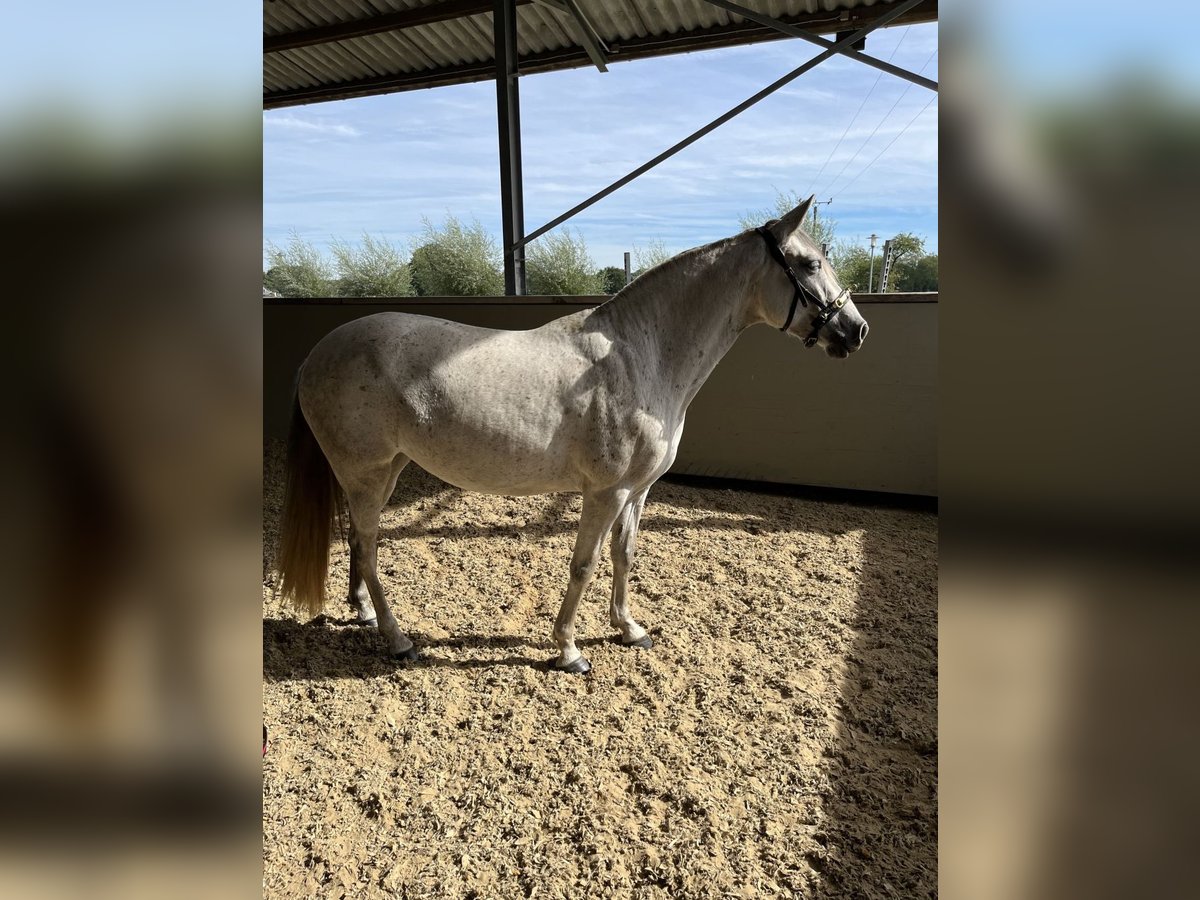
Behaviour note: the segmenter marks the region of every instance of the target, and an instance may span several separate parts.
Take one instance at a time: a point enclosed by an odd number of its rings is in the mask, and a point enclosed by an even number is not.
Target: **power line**
[[[829,184],[830,189],[836,184],[845,173],[850,166],[858,157],[907,94],[913,85],[909,83],[872,131],[862,143],[858,149]],[[938,50],[935,48],[917,74],[921,74],[937,54]],[[820,191],[820,193],[831,193],[828,189]]]
[[[937,98],[935,94],[925,105],[883,149],[867,166],[862,169],[843,187],[839,193],[846,191],[849,187],[855,183],[862,174],[870,169],[896,142],[916,121],[932,104]]]
[[[858,118],[882,77],[883,72],[879,71],[870,89],[864,97],[857,110],[828,156],[813,179],[808,193],[812,194],[818,181],[848,133]],[[912,25],[905,28],[887,61],[890,63],[907,36]]]
[[[866,147],[885,122],[889,119],[891,115],[907,94],[912,86],[910,82],[897,98],[887,112],[880,120],[855,153],[846,163],[835,178],[829,183],[831,189],[841,178]],[[935,48],[923,65],[918,73],[922,73],[939,51]]]

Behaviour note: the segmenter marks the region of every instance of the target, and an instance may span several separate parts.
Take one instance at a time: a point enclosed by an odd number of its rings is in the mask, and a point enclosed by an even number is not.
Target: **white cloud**
[[[347,124],[333,122],[317,121],[301,118],[292,114],[264,115],[264,127],[273,127],[296,132],[337,136],[344,137],[358,137],[363,133]]]

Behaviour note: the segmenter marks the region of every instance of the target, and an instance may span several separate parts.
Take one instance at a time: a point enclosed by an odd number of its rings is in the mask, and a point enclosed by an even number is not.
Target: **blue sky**
[[[838,221],[840,237],[861,242],[873,231],[886,238],[905,230],[923,236],[930,250],[937,247],[937,98],[932,92],[836,56],[570,221],[569,227],[582,233],[597,265],[620,265],[623,251],[659,240],[674,252],[737,232],[739,215],[773,206],[778,191],[814,192],[834,202],[820,211]],[[264,239],[284,244],[292,230],[321,247],[336,238],[356,240],[364,231],[410,247],[420,234],[422,215],[439,221],[449,212],[499,233],[499,194],[494,84],[488,82],[264,112]],[[607,73],[586,69],[526,76],[520,80],[527,230],[533,230],[653,156],[817,53],[818,49],[796,40],[612,65]],[[887,29],[868,38],[868,52],[937,79],[937,24]]]
[[[1194,34],[1200,25],[1200,5],[1193,0],[1171,0],[1155,5],[1153,15],[1139,15],[1139,9],[1124,0],[1097,0],[1048,3],[1043,0],[1007,0],[1002,4],[971,0],[950,9],[946,15],[955,17],[954,35],[969,28],[978,45],[1003,74],[1005,87],[1021,96],[1077,94],[1096,90],[1116,75],[1133,72],[1154,74],[1164,83],[1177,85],[1194,95],[1200,80],[1200,57],[1188,43],[1171,36]]]

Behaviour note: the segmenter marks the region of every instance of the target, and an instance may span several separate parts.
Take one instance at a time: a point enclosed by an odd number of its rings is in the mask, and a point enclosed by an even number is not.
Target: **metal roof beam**
[[[398,30],[465,17],[493,13],[493,0],[444,0],[413,9],[378,15],[352,21],[325,25],[274,35],[264,35],[263,53],[277,52],[311,45],[335,42],[390,31]],[[528,4],[534,0],[513,0],[516,6]]]
[[[279,89],[263,92],[263,106],[267,109],[481,81],[494,79],[494,62],[490,60],[476,62]],[[632,38],[610,46],[610,62],[632,61],[694,51],[746,45],[788,39],[785,34],[747,20],[731,22],[676,34],[650,35]],[[522,75],[561,70],[592,65],[582,47],[572,46],[522,56],[519,63]],[[879,2],[869,7],[855,7],[846,21],[824,13],[787,17],[789,23],[833,33],[873,22],[884,6]],[[938,0],[926,0],[889,24],[894,25],[937,21]]]
[[[706,0],[704,1],[746,19],[828,49],[843,41],[831,41],[813,34],[799,27],[779,20],[727,0]],[[937,82],[860,51],[851,46],[846,46],[836,52],[870,66],[936,92],[938,88]]]
[[[905,2],[890,6],[883,15],[840,40],[824,51],[785,75],[631,172],[594,194],[571,209],[520,239],[516,246],[525,245],[551,230],[669,158],[776,91],[858,41],[874,30],[885,26],[925,0],[905,0]]]

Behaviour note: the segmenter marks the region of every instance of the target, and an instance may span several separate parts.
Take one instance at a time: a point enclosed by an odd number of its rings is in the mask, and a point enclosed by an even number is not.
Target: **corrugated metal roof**
[[[487,0],[443,0],[431,3],[414,0],[264,0],[264,106],[269,108],[490,79],[494,77],[492,4]],[[576,0],[609,51],[609,62],[784,38],[778,31],[744,20],[702,0]],[[560,10],[561,0],[516,0],[520,72],[525,73],[590,65],[572,16]],[[849,30],[874,20],[893,3],[889,0],[740,0],[742,5],[820,34]],[[901,17],[894,24],[937,20],[937,0],[928,0]]]

